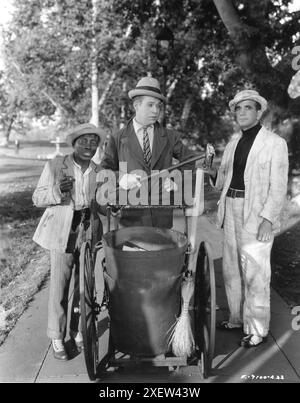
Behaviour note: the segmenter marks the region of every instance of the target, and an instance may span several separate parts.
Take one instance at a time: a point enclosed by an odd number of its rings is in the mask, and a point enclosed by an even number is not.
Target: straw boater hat
[[[78,126],[73,129],[68,133],[66,137],[66,141],[69,145],[73,146],[76,139],[85,134],[94,134],[98,136],[99,138],[99,142],[100,144],[103,134],[100,129],[95,126],[94,124],[86,123]]]
[[[132,99],[137,96],[144,96],[142,95],[151,96],[157,98],[163,101],[165,103],[166,99],[161,92],[160,86],[158,80],[152,77],[147,76],[140,79],[136,86],[136,88],[128,92],[129,97]]]
[[[254,90],[245,90],[238,92],[235,96],[229,103],[229,106],[232,113],[233,111],[234,113],[236,105],[240,102],[246,100],[250,100],[258,102],[261,106],[261,111],[264,112],[267,108],[267,100],[261,96],[260,96],[258,92]]]

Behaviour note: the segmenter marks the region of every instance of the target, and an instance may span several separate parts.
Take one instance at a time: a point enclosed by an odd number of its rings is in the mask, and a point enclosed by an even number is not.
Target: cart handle
[[[170,172],[183,166],[200,160],[203,159],[205,160],[203,165],[206,169],[207,168],[211,166],[215,155],[215,150],[213,146],[209,142],[206,147],[206,149],[205,153],[201,155],[197,155],[174,165],[172,165],[157,172],[155,172],[141,179],[140,182],[141,183],[155,177],[160,175],[163,173]],[[121,188],[122,187],[118,186],[116,188],[113,192],[109,192],[109,194],[111,194],[121,189]],[[97,186],[95,193],[95,198],[96,200],[96,195],[98,187]]]
[[[157,172],[151,173],[153,174],[148,175],[140,180],[140,183],[144,182],[157,176],[159,176],[164,173],[173,171],[174,170],[180,168],[185,165],[190,163],[198,161],[202,159],[206,159],[206,154],[202,154],[204,155],[198,155],[174,165],[172,165]],[[118,186],[114,191],[114,192],[119,190],[122,187]]]

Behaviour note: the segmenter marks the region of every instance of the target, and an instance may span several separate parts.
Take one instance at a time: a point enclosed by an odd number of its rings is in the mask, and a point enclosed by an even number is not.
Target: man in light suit
[[[96,178],[99,167],[91,159],[95,154],[101,138],[101,133],[96,126],[88,123],[77,126],[67,136],[67,141],[74,149],[73,153],[65,156],[59,156],[47,162],[45,166],[33,195],[33,202],[38,207],[46,208],[32,240],[50,251],[51,271],[48,310],[48,320],[47,335],[52,341],[53,353],[55,358],[62,361],[68,360],[68,355],[65,348],[64,341],[66,334],[69,287],[72,273],[75,269],[75,282],[70,324],[70,335],[80,351],[83,345],[82,337],[79,326],[79,315],[75,313],[73,308],[79,305],[78,279],[80,243],[79,234],[89,230],[93,233],[94,239],[100,239],[102,235],[102,225],[98,213],[92,206],[96,207],[95,199],[96,185]],[[90,220],[92,214],[94,219]]]
[[[260,120],[267,107],[267,101],[254,90],[245,90],[238,93],[229,104],[231,110],[242,132],[233,137],[226,147],[218,173],[213,169],[210,173],[216,188],[221,191],[218,212],[218,220],[224,231],[223,262],[223,274],[230,313],[229,320],[221,323],[219,327],[223,329],[230,330],[243,327],[245,335],[240,344],[245,347],[254,347],[265,341],[269,330],[270,312],[270,278],[271,274],[270,255],[275,233],[279,230],[280,222],[280,214],[286,197],[288,173],[288,152],[285,140],[261,125]]]
[[[158,121],[163,103],[167,100],[161,92],[159,83],[155,78],[148,76],[142,78],[137,84],[136,88],[131,90],[128,95],[133,101],[133,106],[135,110],[135,116],[127,123],[125,127],[109,138],[104,156],[100,165],[102,169],[115,172],[118,178],[118,184],[122,189],[129,190],[141,187],[140,176],[132,171],[139,170],[148,175],[154,170],[162,170],[172,165],[173,157],[180,161],[185,160],[195,155],[182,144],[179,133],[162,127]],[[132,208],[129,210],[123,209],[120,222],[124,226],[154,226],[168,228],[172,228],[172,211],[165,208],[150,209],[146,208]],[[166,177],[163,186],[164,191],[176,190],[176,183]],[[100,186],[97,195],[98,204],[104,204]],[[186,170],[194,170],[195,163],[184,166]],[[127,172],[122,171],[122,167],[126,164]]]

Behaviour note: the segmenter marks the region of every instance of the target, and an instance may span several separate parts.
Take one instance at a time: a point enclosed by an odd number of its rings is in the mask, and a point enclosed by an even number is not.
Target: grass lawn
[[[34,207],[31,199],[33,190],[44,163],[43,161],[38,165],[28,161],[15,163],[1,159],[0,172],[0,287],[0,346],[34,295],[39,289],[47,277],[49,270],[49,259],[46,252],[32,241],[32,236],[42,213],[42,211]]]

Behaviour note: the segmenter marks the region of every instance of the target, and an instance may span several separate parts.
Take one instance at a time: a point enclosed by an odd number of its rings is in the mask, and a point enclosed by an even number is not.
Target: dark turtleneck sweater
[[[244,173],[249,152],[258,133],[262,126],[258,122],[258,124],[254,126],[249,129],[242,131],[242,136],[238,143],[235,151],[233,167],[233,174],[230,186],[230,188],[242,190],[245,190],[244,177]]]

